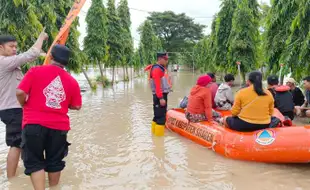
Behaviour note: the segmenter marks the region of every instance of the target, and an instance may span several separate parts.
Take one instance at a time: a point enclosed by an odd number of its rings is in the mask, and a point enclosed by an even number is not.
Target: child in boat
[[[211,121],[213,120],[212,113],[212,99],[211,90],[206,86],[211,82],[212,78],[208,75],[204,75],[199,77],[196,84],[191,90],[190,94],[188,98],[188,102],[187,109],[185,114],[187,119],[191,122],[198,122],[206,120]]]
[[[222,110],[230,110],[232,107],[234,100],[234,98],[233,93],[231,88],[233,85],[235,79],[233,75],[231,74],[227,74],[224,78],[225,82],[220,85],[217,91],[215,98],[215,103],[217,107],[217,109]]]
[[[249,74],[247,83],[249,84],[249,87],[241,89],[236,95],[235,99],[234,104],[231,111],[232,113],[232,117],[228,117],[224,120],[225,126],[237,131],[241,131],[245,132],[249,131],[253,131],[261,129],[268,128],[270,124],[272,115],[274,110],[274,100],[271,93],[267,90],[264,90],[262,86],[262,74],[259,72],[253,72]]]
[[[279,83],[278,77],[276,75],[272,75],[267,78],[268,88],[269,92],[270,91],[274,98],[274,105],[282,114],[283,115],[289,117],[292,121],[294,118],[294,104],[293,97],[288,86],[278,85]]]

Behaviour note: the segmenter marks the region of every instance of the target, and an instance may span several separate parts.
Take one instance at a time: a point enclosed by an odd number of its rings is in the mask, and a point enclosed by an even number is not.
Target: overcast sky
[[[131,15],[131,19],[132,23],[131,30],[134,41],[135,47],[137,47],[139,40],[139,35],[137,29],[141,23],[145,20],[148,15],[147,11],[156,11],[160,12],[164,11],[169,10],[173,11],[177,13],[185,13],[189,16],[195,18],[195,22],[206,25],[208,27],[204,30],[206,34],[210,33],[210,28],[214,14],[218,12],[220,8],[221,0],[189,0],[191,1],[185,0],[128,0]],[[86,3],[82,9],[81,13],[79,14],[80,18],[80,25],[79,30],[81,33],[80,42],[82,42],[86,34],[86,26],[85,19],[87,11],[91,4],[91,0],[87,0]],[[265,2],[269,3],[270,0],[259,0],[259,2]],[[104,0],[105,3],[108,0]]]

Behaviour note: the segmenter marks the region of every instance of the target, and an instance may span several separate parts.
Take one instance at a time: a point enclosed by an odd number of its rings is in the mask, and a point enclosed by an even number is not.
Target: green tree
[[[129,80],[128,67],[128,63],[129,65],[132,61],[133,53],[133,42],[130,29],[131,25],[130,14],[127,0],[121,0],[118,7],[118,15],[119,15],[122,28],[122,41],[123,46],[122,51],[122,65],[126,72],[124,72],[124,80]]]
[[[271,73],[277,73],[280,69],[281,57],[284,58],[283,56],[286,46],[286,42],[289,37],[291,24],[293,20],[297,14],[298,6],[295,0],[273,0],[271,6],[269,13],[267,17],[266,30],[266,35],[264,45],[266,59],[269,69]]]
[[[203,25],[201,25],[194,22],[194,19],[189,17],[183,13],[181,14],[176,14],[171,11],[167,11],[163,12],[153,12],[148,18],[155,32],[156,36],[160,38],[163,48],[167,51],[172,52],[185,51],[192,48],[199,40],[203,38],[203,29],[206,27]],[[173,56],[172,59],[173,61]]]
[[[195,65],[196,68],[200,69],[200,71],[204,73],[208,71],[214,71],[213,67],[210,68],[209,66],[215,66],[212,64],[207,64],[209,63],[208,60],[209,48],[208,50],[210,40],[210,36],[206,36],[195,45],[194,49],[193,54]]]
[[[307,0],[295,1],[298,6],[298,10],[297,14],[293,20],[291,26],[291,32],[289,37],[287,41],[287,45],[281,60],[282,60],[292,73],[294,77],[299,81],[304,74],[308,75],[310,70],[309,65],[310,67],[310,27],[309,29],[310,23],[310,2]]]
[[[229,72],[235,73],[237,69],[236,64],[237,60],[241,62],[241,70],[243,82],[245,82],[245,76],[246,72],[250,71],[256,68],[257,55],[258,35],[259,37],[258,25],[259,21],[255,11],[255,7],[251,6],[254,4],[252,0],[238,0],[236,8],[233,16],[232,27],[231,33],[229,39],[229,66],[225,69]]]
[[[117,12],[115,6],[115,0],[108,0],[107,16],[108,18],[108,38],[107,43],[109,47],[109,65],[113,68],[112,72],[112,84],[114,84],[115,80],[115,67],[119,65],[121,63],[122,43],[121,36],[122,32],[122,28],[121,24],[120,19],[117,14]]]
[[[156,52],[159,51],[160,51],[161,46],[154,32],[151,22],[147,20],[139,27],[140,37],[140,46],[142,51],[140,51],[143,55],[142,59],[143,61],[143,65],[150,64],[156,62]]]
[[[47,44],[45,45],[44,50],[47,51],[56,36],[72,6],[74,1],[70,0],[46,1],[43,2],[35,0],[30,0],[26,1],[22,0],[16,0],[12,1],[0,1],[0,12],[1,10],[0,18],[1,22],[0,27],[0,34],[9,34],[14,35],[19,43],[19,50],[22,52],[27,50],[32,46],[44,25],[46,27],[46,31],[50,37]],[[66,45],[72,49],[73,48],[78,47],[78,40],[79,34],[77,31],[78,21],[75,21],[71,26],[69,38]],[[70,71],[79,72],[81,63],[79,62],[80,58],[79,59],[80,54],[74,52],[70,61],[71,65],[66,68]],[[28,71],[29,65],[25,65],[23,68],[24,71]],[[35,64],[40,64],[44,61],[42,59]]]
[[[100,72],[101,76],[101,82],[103,86],[105,85],[104,81],[104,77],[102,64],[105,60],[106,62],[107,52],[107,26],[107,19],[106,10],[103,4],[103,0],[92,0],[92,3],[86,17],[87,29],[87,35],[84,40],[84,50],[88,57],[89,57],[89,61],[94,65],[98,65],[99,67]]]
[[[232,27],[232,21],[235,9],[236,9],[236,1],[234,0],[223,0],[221,5],[221,9],[217,15],[216,22],[215,45],[216,49],[215,48],[214,62],[216,65],[224,70],[228,64],[228,61],[227,54],[229,46],[228,42]]]

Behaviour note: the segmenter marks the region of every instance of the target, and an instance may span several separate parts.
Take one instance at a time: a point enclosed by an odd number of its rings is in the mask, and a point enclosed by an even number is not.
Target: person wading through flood
[[[29,62],[31,62],[38,58],[40,54],[44,40],[48,39],[48,35],[43,30],[40,34],[36,42],[27,52],[23,53],[17,55],[17,43],[16,39],[12,36],[4,35],[0,35],[0,116],[1,120],[6,126],[6,144],[10,147],[9,152],[7,158],[7,177],[10,178],[14,177],[16,174],[16,169],[17,169],[21,151],[20,147],[21,139],[22,114],[22,109],[17,100],[15,95],[16,91],[16,88],[23,77],[23,75],[20,67]]]
[[[45,172],[48,172],[49,183],[50,187],[55,186],[59,183],[61,172],[65,166],[63,159],[67,156],[69,143],[67,141],[67,134],[70,129],[70,123],[68,115],[68,109],[79,110],[82,105],[82,101],[79,83],[63,68],[68,65],[69,59],[70,51],[66,46],[60,45],[55,45],[52,49],[51,53],[52,57],[51,64],[42,66],[33,67],[28,71],[18,87],[16,94],[18,100],[23,107],[22,144],[22,157],[25,168],[25,174],[30,176],[35,190],[45,190]]]
[[[156,135],[157,136],[162,136],[164,132],[164,128],[165,124],[167,108],[167,100],[168,94],[171,90],[171,85],[168,76],[164,73],[166,73],[166,69],[168,62],[168,54],[166,53],[157,53],[157,64],[152,65],[152,66],[150,70],[150,82],[151,88],[153,95],[153,105],[154,117],[152,123],[152,133]]]

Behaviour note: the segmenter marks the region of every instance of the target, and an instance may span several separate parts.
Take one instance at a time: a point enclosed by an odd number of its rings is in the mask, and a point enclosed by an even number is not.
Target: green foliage
[[[309,66],[310,62],[310,30],[309,25],[310,27],[310,2],[307,0],[295,1],[298,6],[298,11],[292,22],[290,30],[291,32],[289,37],[286,43],[287,45],[285,50],[285,54],[282,55],[282,59],[290,70],[293,71],[293,76],[295,76],[297,80],[301,79],[303,75],[308,75],[310,70]]]
[[[122,43],[121,37],[122,33],[122,28],[121,24],[120,19],[117,14],[115,6],[115,0],[109,0],[108,3],[107,13],[108,21],[108,38],[107,43],[109,47],[109,66],[116,67],[114,66],[121,64]]]
[[[96,78],[96,82],[101,82],[103,85],[103,87],[106,87],[112,84],[110,80],[105,76],[101,77],[101,75],[98,75]]]
[[[229,39],[229,62],[228,60],[229,65],[225,70],[229,72],[236,73],[237,69],[236,62],[239,61],[241,62],[241,72],[244,74],[255,69],[256,67],[258,38],[259,34],[258,29],[258,23],[256,12],[254,7],[258,5],[252,0],[238,0],[236,8],[233,16],[231,33]]]
[[[226,68],[228,61],[228,54],[227,54],[229,46],[228,42],[231,33],[232,27],[232,21],[234,13],[236,8],[236,4],[235,0],[223,0],[222,2],[221,9],[218,14],[216,20],[215,46],[217,48],[215,49],[214,62],[217,66],[222,68]]]
[[[297,13],[297,7],[296,0],[274,0],[270,9],[269,13],[267,17],[266,30],[265,46],[264,46],[267,64],[269,68],[271,73],[275,73],[280,70],[280,65],[283,60],[284,52],[286,48],[286,41],[290,35],[290,30],[291,24],[293,20]],[[282,59],[281,61],[281,57],[283,57]]]
[[[122,29],[122,50],[123,50],[122,54],[125,58],[123,62],[123,66],[124,65],[131,63],[131,61],[133,54],[133,42],[130,29],[131,25],[130,14],[127,0],[121,0],[118,7],[118,16],[120,17],[120,21]]]
[[[84,50],[93,65],[97,64],[105,60],[106,54],[109,53],[105,50],[107,50],[106,46],[107,42],[107,19],[106,10],[103,4],[103,0],[92,0],[92,4],[89,10],[88,11],[86,18],[87,26],[87,35],[84,40]]]
[[[183,13],[181,14],[176,14],[171,11],[167,11],[163,12],[153,12],[148,18],[153,28],[155,33],[161,40],[164,49],[171,52],[180,50],[185,49],[190,45],[194,46],[195,42],[199,41],[203,36],[203,30],[205,27],[204,25],[196,24],[194,21],[194,19],[189,17]]]
[[[44,50],[47,51],[56,36],[72,6],[74,1],[72,0],[53,0],[49,1],[25,0],[4,0],[0,2],[0,21],[1,19],[0,30],[0,34],[10,34],[15,36],[19,45],[19,51],[22,52],[26,51],[33,45],[44,26],[46,27],[46,31],[49,35],[48,43],[44,46]],[[82,59],[78,48],[79,47],[78,42],[79,32],[77,31],[78,21],[76,21],[71,26],[69,38],[66,45],[74,52],[69,63],[72,64],[67,69],[71,71],[78,72],[81,64],[80,60]],[[41,64],[44,59],[40,59],[36,64]],[[29,68],[29,64],[22,69],[25,71]]]
[[[140,49],[142,66],[143,65],[151,64],[156,62],[156,52],[160,51],[161,50],[161,46],[160,42],[156,36],[153,29],[152,25],[150,21],[146,20],[139,28],[140,36]]]

